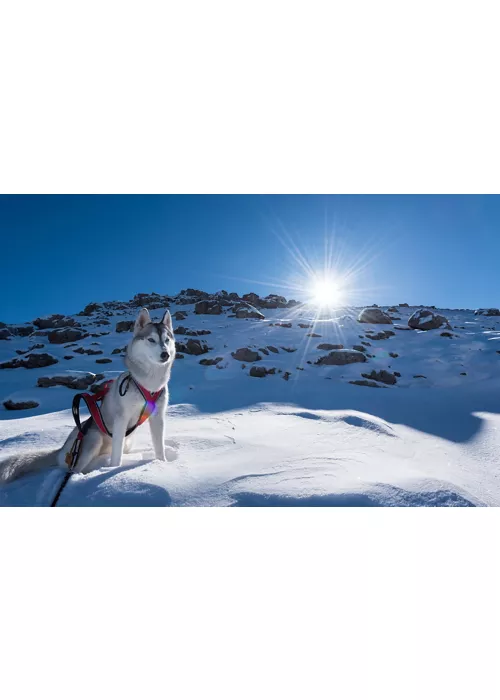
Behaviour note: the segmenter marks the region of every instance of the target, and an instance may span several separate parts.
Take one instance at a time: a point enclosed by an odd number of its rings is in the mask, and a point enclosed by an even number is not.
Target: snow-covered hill
[[[129,325],[143,304],[159,316],[167,304],[174,316],[178,353],[172,375],[168,430],[168,463],[153,461],[147,425],[137,431],[135,452],[125,457],[123,468],[113,470],[101,461],[90,475],[72,477],[59,505],[500,505],[500,470],[497,457],[500,446],[500,316],[480,314],[465,310],[427,310],[403,305],[368,311],[368,323],[359,322],[360,308],[319,314],[317,308],[276,297],[208,295],[197,290],[185,290],[177,296],[139,295],[129,302],[92,303],[80,315],[48,317],[15,326],[0,324],[0,449],[2,458],[26,449],[61,446],[73,423],[70,409],[73,394],[123,372],[123,351],[130,337]],[[55,468],[0,487],[0,505],[47,505],[62,476]],[[440,325],[433,330],[413,330],[407,324],[411,316],[421,326]],[[33,402],[33,407],[15,410],[22,402]]]

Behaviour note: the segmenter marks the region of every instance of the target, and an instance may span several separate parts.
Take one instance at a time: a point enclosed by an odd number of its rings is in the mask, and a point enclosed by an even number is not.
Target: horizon
[[[242,295],[252,291],[263,297],[273,293],[304,302],[310,295],[316,278],[332,280],[343,292],[342,306],[398,305],[431,306],[446,309],[472,309],[496,307],[496,253],[500,253],[500,198],[496,195],[4,195],[0,197],[0,228],[4,245],[1,281],[2,303],[0,322],[17,323],[53,313],[75,314],[92,301],[128,300],[142,292],[173,296],[190,287],[212,293],[222,289]]]

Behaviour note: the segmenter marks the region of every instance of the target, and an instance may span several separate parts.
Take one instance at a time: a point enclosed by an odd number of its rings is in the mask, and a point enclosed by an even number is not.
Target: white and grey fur
[[[165,389],[156,403],[156,410],[148,420],[156,460],[165,461],[164,432],[165,415],[168,402],[168,384],[175,355],[175,344],[170,313],[166,311],[160,323],[152,322],[148,310],[143,308],[136,319],[133,336],[127,347],[125,361],[128,371],[121,374],[113,383],[101,406],[101,412],[105,423],[113,437],[103,435],[93,422],[84,438],[75,472],[86,473],[92,469],[92,461],[98,456],[111,454],[110,466],[121,467],[123,453],[130,452],[134,432],[126,438],[126,431],[137,423],[145,400],[134,382],[130,381],[125,396],[120,396],[119,387],[128,374],[148,391],[153,392]],[[66,467],[65,459],[72,446],[78,431],[75,426],[60,450],[45,452],[33,452],[11,458],[0,464],[0,482],[12,481],[23,474],[56,465]]]

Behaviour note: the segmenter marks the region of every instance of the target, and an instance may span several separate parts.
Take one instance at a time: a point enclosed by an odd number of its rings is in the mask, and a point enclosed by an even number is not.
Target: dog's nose
[[[169,353],[167,351],[163,351],[161,354],[161,358],[163,361],[167,361],[169,357]]]

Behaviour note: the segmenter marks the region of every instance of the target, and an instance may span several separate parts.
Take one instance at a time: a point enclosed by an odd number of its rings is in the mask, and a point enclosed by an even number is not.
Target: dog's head
[[[175,342],[173,333],[171,316],[168,310],[164,314],[162,320],[158,323],[151,320],[148,310],[144,307],[140,312],[135,322],[133,342],[134,346],[134,354],[146,361],[160,365],[173,362],[175,355]]]

